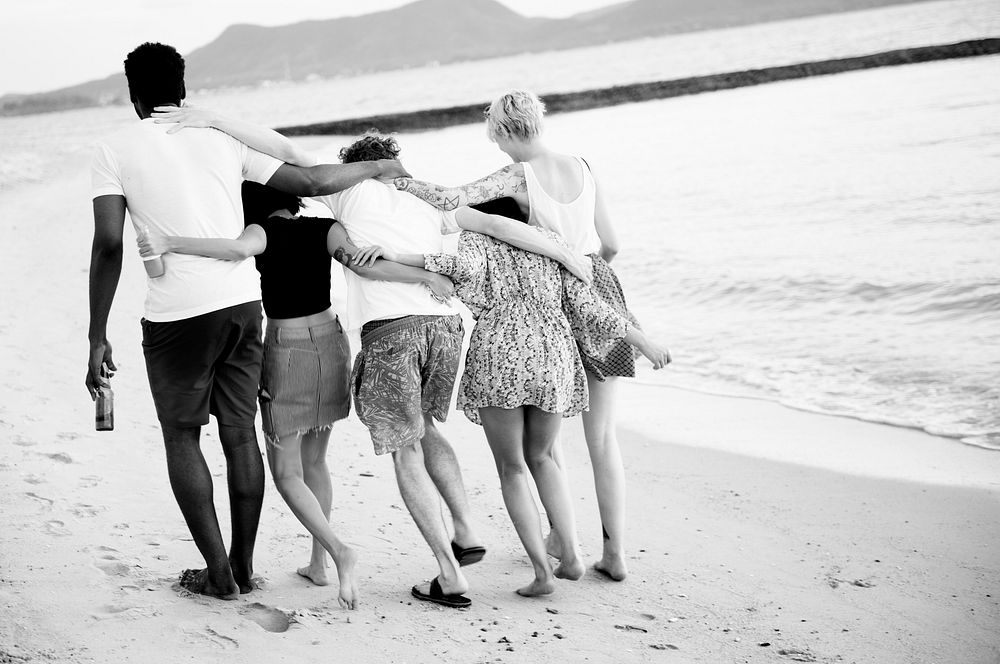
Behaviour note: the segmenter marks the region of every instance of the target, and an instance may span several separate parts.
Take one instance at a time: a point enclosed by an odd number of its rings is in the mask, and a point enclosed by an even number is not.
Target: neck
[[[515,148],[512,152],[512,156],[516,162],[530,161],[549,152],[547,148],[541,140],[536,138],[525,142],[519,142],[515,144]]]
[[[278,217],[282,218],[289,219],[295,218],[296,215],[294,215],[289,211],[285,209],[276,210],[269,215],[269,217]]]

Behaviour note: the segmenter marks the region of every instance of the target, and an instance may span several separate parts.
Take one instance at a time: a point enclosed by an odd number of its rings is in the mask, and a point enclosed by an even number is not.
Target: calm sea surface
[[[989,57],[884,69],[554,116],[547,126],[553,146],[583,155],[592,163],[610,200],[624,248],[616,262],[632,306],[648,331],[669,344],[677,359],[668,372],[641,371],[638,380],[777,400],[793,406],[917,428],[1000,450],[1000,58]],[[275,125],[482,101],[513,85],[553,92],[861,54],[894,48],[1000,35],[1000,3],[990,0],[936,2],[557,52],[261,88],[192,95],[192,101]],[[25,183],[44,181],[68,162],[85,172],[91,141],[134,119],[129,109],[117,107],[0,120],[0,202]],[[454,185],[504,165],[504,156],[487,141],[480,126],[401,136],[406,164],[417,175]],[[345,139],[310,139],[310,146],[334,149]]]

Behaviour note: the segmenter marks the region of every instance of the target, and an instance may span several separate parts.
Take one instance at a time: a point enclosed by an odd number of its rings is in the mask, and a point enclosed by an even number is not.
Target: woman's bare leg
[[[524,457],[534,480],[541,501],[554,530],[559,533],[561,546],[560,563],[553,572],[556,577],[574,580],[581,578],[585,570],[580,556],[571,496],[565,471],[554,457],[554,447],[558,437],[562,416],[529,406],[524,408],[525,414]]]
[[[523,596],[536,596],[550,594],[555,590],[554,576],[546,556],[538,509],[530,491],[523,451],[525,427],[525,408],[507,409],[488,407],[479,410],[485,433],[495,460],[503,497],[509,515],[534,569],[535,580],[515,592]]]
[[[293,513],[306,528],[323,546],[333,559],[337,568],[340,587],[338,600],[344,608],[356,609],[357,593],[355,570],[357,555],[352,549],[339,540],[333,532],[317,498],[306,484],[303,477],[302,450],[303,437],[298,433],[280,439],[277,444],[269,443],[267,447],[268,459],[276,487]]]
[[[624,581],[628,572],[625,558],[624,541],[626,514],[626,493],[624,468],[616,433],[617,379],[609,376],[605,381],[599,381],[588,372],[587,376],[590,395],[590,410],[582,414],[584,431],[592,464],[598,505],[602,524],[603,552],[602,558],[594,565],[595,569],[616,581]]]
[[[326,521],[329,522],[332,502],[332,485],[326,458],[331,430],[313,430],[303,435],[300,454],[302,463],[304,482],[316,498]],[[312,537],[312,551],[309,565],[298,569],[300,575],[311,580],[315,585],[326,586],[329,582],[327,571],[328,554],[319,538]]]

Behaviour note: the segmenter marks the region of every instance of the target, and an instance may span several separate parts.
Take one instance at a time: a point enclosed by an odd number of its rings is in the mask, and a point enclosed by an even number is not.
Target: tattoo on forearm
[[[522,167],[518,164],[512,164],[500,170],[472,183],[459,187],[445,187],[432,183],[401,177],[394,180],[396,188],[416,196],[440,209],[448,211],[457,209],[458,207],[483,203],[516,193],[525,193],[527,189]]]
[[[353,254],[345,251],[343,247],[338,247],[333,254],[333,258],[338,262],[345,266],[349,266],[353,258]]]

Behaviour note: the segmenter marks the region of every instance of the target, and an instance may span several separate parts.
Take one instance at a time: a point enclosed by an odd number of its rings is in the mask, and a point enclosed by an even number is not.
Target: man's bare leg
[[[428,474],[447,505],[452,516],[454,531],[454,541],[462,548],[478,546],[480,542],[471,524],[469,504],[457,458],[452,447],[436,427],[433,417],[424,413],[425,434],[421,441],[424,464]]]
[[[226,599],[238,598],[240,588],[233,576],[229,556],[224,546],[214,505],[212,478],[200,447],[200,427],[177,427],[162,425],[169,480],[173,493],[195,543],[205,560],[206,568],[197,572],[185,572],[180,584],[190,592]]]
[[[443,593],[449,595],[459,595],[468,591],[468,583],[454,557],[446,529],[441,518],[439,504],[440,497],[425,467],[422,449],[418,442],[392,453],[397,481],[402,498],[418,528],[433,552],[439,567],[438,579]]]
[[[227,480],[230,505],[232,537],[229,554],[230,565],[234,579],[238,585],[241,593],[250,593],[253,589],[253,554],[264,494],[264,468],[261,452],[256,439],[256,432],[253,427],[227,426],[219,424],[219,435],[227,466]]]

